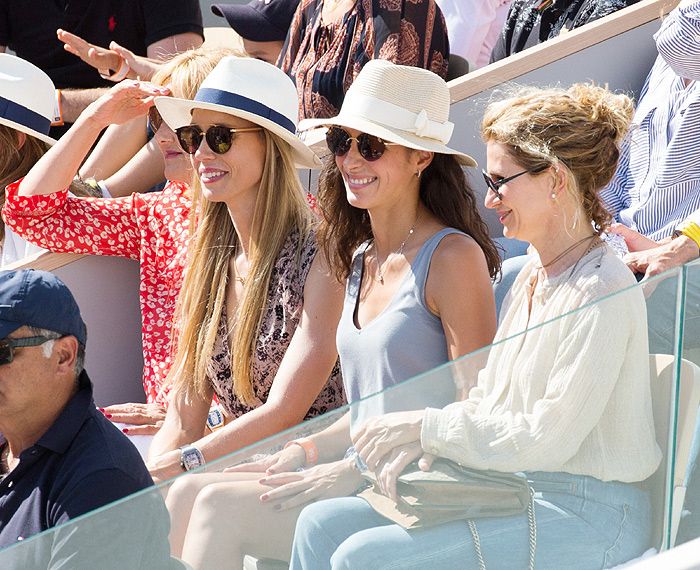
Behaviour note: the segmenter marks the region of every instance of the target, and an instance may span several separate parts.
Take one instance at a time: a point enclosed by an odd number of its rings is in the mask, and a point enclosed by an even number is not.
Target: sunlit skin
[[[593,235],[592,227],[576,200],[567,189],[565,168],[562,164],[545,169],[540,173],[526,173],[499,187],[501,198],[489,189],[485,199],[485,207],[496,210],[504,229],[504,236],[530,242],[537,252],[543,265],[554,259],[574,243]],[[523,167],[512,158],[506,145],[492,140],[487,142],[487,172],[494,181],[512,176],[522,171]],[[571,258],[582,253],[576,248],[559,263],[564,267],[568,265]],[[557,266],[549,269],[545,268],[545,273],[556,272]]]
[[[226,203],[230,212],[238,211],[242,207],[248,208],[252,215],[253,208],[262,176],[265,159],[265,147],[263,131],[236,133],[231,147],[225,154],[217,154],[212,151],[204,139],[193,157],[193,164],[201,183],[202,194],[207,200]],[[199,126],[203,130],[215,125],[233,128],[248,128],[258,126],[244,119],[220,112],[198,109],[194,109],[191,124]]]
[[[0,366],[0,431],[9,443],[12,457],[17,458],[21,451],[32,445],[50,426],[76,390],[73,368],[77,349],[77,342],[73,336],[54,341],[54,349],[48,359],[42,353],[42,346],[15,348],[13,361]],[[20,327],[8,336],[13,339],[34,336],[31,330],[26,327]]]
[[[282,41],[258,42],[242,38],[243,45],[246,52],[250,57],[264,61],[273,65],[275,65],[283,46],[284,42]]]
[[[523,240],[532,243],[538,242],[559,232],[558,228],[552,228],[561,224],[556,220],[557,204],[552,198],[552,176],[548,169],[541,173],[528,173],[518,177],[500,187],[501,199],[493,192],[489,190],[485,199],[485,207],[496,210],[503,228],[503,232],[506,237]],[[523,166],[514,161],[506,146],[496,141],[488,141],[487,146],[487,171],[494,181],[512,176],[524,170]]]
[[[383,156],[375,161],[366,161],[360,154],[357,148],[357,144],[353,142],[347,154],[335,158],[336,164],[342,176],[346,191],[347,200],[354,207],[369,210],[371,216],[377,209],[382,210],[406,199],[407,188],[418,188],[418,180],[415,175],[417,170],[424,170],[430,162],[431,153],[423,151],[414,151],[402,146],[387,146]],[[361,131],[347,128],[346,131],[353,137],[360,135]]]
[[[167,180],[189,184],[191,183],[193,171],[190,157],[181,147],[173,130],[163,121],[154,136],[154,138],[164,158],[164,175]]]

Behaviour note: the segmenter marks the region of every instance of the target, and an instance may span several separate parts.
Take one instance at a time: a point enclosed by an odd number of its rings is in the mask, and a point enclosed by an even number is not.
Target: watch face
[[[181,454],[181,463],[183,468],[187,471],[192,470],[204,464],[203,457],[201,453],[197,448],[193,447],[187,447],[182,449]]]

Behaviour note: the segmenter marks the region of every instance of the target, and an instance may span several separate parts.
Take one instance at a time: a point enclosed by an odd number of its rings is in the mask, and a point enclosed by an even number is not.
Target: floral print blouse
[[[172,328],[176,299],[181,288],[189,233],[189,216],[191,204],[186,184],[170,182],[161,193],[135,194],[128,197],[112,199],[70,197],[67,190],[41,196],[18,196],[21,180],[7,186],[3,218],[10,228],[28,241],[55,252],[66,252],[126,257],[140,262],[140,304],[142,316],[142,335],[144,362],[143,382],[147,402],[165,403],[165,393],[161,390],[162,384],[172,364]]]
[[[301,250],[301,255],[296,255],[300,237],[298,231],[293,231],[284,244],[272,272],[265,311],[252,364],[253,391],[256,399],[254,405],[249,406],[240,401],[233,389],[229,331],[225,311],[220,321],[215,342],[214,355],[209,366],[208,374],[216,395],[228,418],[236,418],[261,405],[266,401],[274,379],[300,320],[303,306],[303,295],[306,279],[317,250],[317,244],[313,233],[307,236]],[[328,381],[306,415],[307,419],[329,411],[345,404],[345,396],[339,366],[337,362]]]
[[[302,0],[294,16],[278,65],[295,81],[299,97],[299,119],[332,117],[338,114],[347,90],[364,65],[371,59],[386,59],[398,64],[420,67],[431,70],[445,79],[447,75],[449,48],[446,25],[441,11],[433,0],[358,0],[341,21],[325,24],[322,20],[323,0]]]

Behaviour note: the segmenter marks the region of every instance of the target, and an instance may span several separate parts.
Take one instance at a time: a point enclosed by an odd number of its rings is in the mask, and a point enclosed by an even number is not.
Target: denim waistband
[[[614,481],[602,481],[591,476],[577,475],[561,472],[528,472],[524,474],[535,492],[565,493],[575,495],[598,495],[623,492],[638,493],[643,492],[637,484]]]

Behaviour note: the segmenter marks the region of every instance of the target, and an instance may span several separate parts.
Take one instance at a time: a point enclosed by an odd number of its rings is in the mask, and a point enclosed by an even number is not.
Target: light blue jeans
[[[651,510],[647,494],[635,485],[601,481],[591,477],[557,473],[534,472],[527,475],[535,492],[535,511],[537,532],[536,565],[537,570],[570,568],[583,569],[599,569],[617,565],[638,556],[650,546]],[[351,497],[322,501],[305,507],[297,521],[290,570],[352,569],[359,570],[419,569],[424,570],[479,568],[471,534],[465,521],[457,521],[429,528],[406,530],[378,514],[362,498]],[[529,556],[528,526],[527,513],[510,517],[477,519],[476,524],[487,569],[527,569]]]

